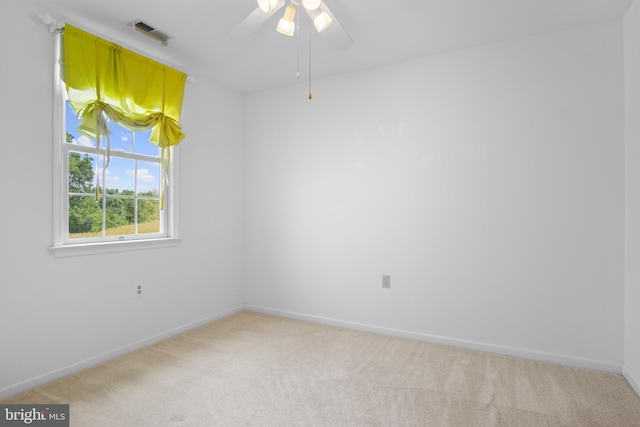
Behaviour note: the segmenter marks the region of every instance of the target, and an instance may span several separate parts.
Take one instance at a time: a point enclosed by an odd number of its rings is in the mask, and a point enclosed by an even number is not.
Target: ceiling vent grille
[[[146,36],[156,41],[165,46],[169,45],[168,44],[168,40],[172,38],[172,37],[165,33],[144,22],[140,20],[135,20],[130,24],[137,32]]]

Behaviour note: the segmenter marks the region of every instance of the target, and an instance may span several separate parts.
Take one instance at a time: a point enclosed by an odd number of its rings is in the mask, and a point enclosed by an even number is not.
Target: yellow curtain
[[[164,203],[164,189],[167,184],[167,172],[170,159],[170,147],[177,145],[185,137],[179,124],[186,78],[186,74],[171,68],[110,42],[83,31],[70,25],[66,25],[64,31],[64,55],[65,59],[64,74],[69,103],[80,119],[79,131],[95,140],[99,150],[101,136],[106,136],[108,154],[109,148],[107,117],[122,126],[133,131],[143,131],[152,129],[150,142],[161,148],[163,176],[162,195],[162,207]]]

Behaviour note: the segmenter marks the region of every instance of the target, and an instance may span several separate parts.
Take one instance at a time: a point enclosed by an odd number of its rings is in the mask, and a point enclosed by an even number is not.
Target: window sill
[[[59,246],[53,246],[49,248],[55,258],[61,258],[83,256],[110,253],[114,253],[171,247],[177,246],[182,240],[182,238],[163,238],[159,239],[151,239],[94,243],[78,244]]]

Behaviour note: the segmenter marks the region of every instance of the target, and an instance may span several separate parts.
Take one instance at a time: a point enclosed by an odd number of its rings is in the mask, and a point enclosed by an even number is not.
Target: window
[[[176,193],[174,189],[175,168],[171,158],[175,147],[184,137],[178,124],[186,75],[106,41],[67,25],[62,36],[56,36],[56,64],[55,69],[54,138],[57,147],[54,151],[54,256],[69,256],[171,245],[177,243]]]
[[[111,129],[109,157],[106,148],[96,149],[97,142],[77,132],[79,120],[67,101],[65,101],[66,130],[65,143],[62,148],[63,158],[63,177],[66,181],[67,196],[64,200],[63,212],[66,217],[63,221],[63,244],[82,243],[96,241],[123,240],[133,238],[167,238],[166,212],[161,206],[161,153],[159,148],[149,142],[150,132],[133,132],[113,123],[109,123]]]

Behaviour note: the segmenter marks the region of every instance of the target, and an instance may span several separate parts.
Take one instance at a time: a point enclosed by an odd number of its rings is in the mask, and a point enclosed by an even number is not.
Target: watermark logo
[[[0,427],[32,426],[41,427],[69,427],[69,404],[52,404],[48,405],[38,404],[0,404]]]

